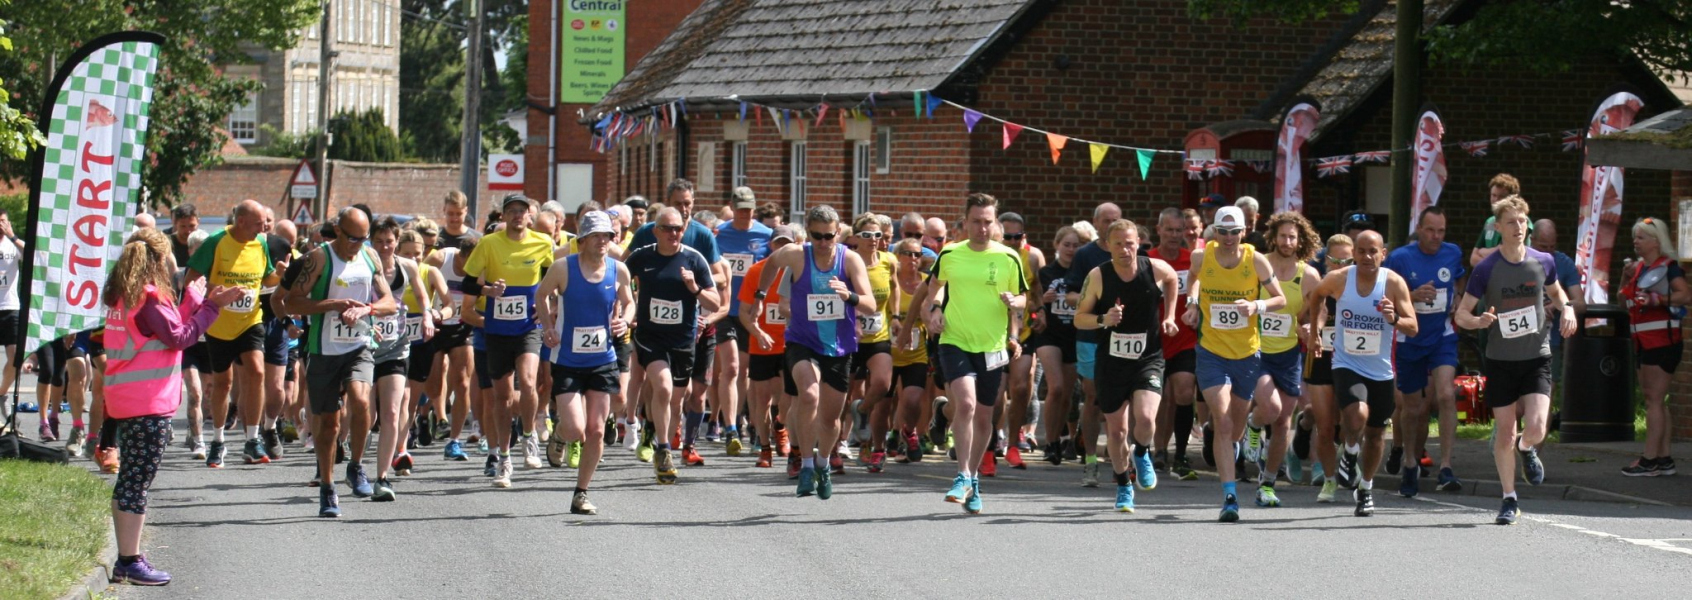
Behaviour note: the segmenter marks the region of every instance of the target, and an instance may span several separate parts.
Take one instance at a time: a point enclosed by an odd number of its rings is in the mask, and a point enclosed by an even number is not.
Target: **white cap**
[[[1233,206],[1225,206],[1217,210],[1214,217],[1213,225],[1218,228],[1225,228],[1229,229],[1245,227],[1245,221],[1243,213],[1240,208]]]

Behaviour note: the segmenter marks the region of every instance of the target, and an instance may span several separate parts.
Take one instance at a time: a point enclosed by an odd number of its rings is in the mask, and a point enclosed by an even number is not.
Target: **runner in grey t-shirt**
[[[1476,265],[1474,274],[1468,282],[1466,293],[1478,300],[1497,316],[1497,327],[1488,328],[1485,355],[1490,360],[1519,361],[1550,356],[1550,330],[1547,326],[1544,301],[1549,289],[1557,284],[1554,256],[1524,246],[1525,256],[1521,262],[1511,262],[1495,252]]]

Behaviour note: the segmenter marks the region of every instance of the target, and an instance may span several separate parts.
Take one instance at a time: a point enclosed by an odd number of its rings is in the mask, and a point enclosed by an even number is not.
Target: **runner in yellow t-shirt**
[[[243,290],[243,297],[224,308],[206,333],[213,377],[207,394],[209,415],[220,424],[227,410],[227,399],[233,385],[240,384],[237,401],[247,440],[243,458],[250,465],[270,462],[259,443],[259,429],[263,411],[264,377],[263,353],[266,334],[258,301],[261,289],[279,284],[279,270],[266,249],[264,205],[249,199],[235,206],[233,223],[223,230],[212,234],[189,260],[185,285],[205,276],[209,285],[235,287]],[[222,468],[225,453],[223,428],[217,427],[207,458],[207,467]]]

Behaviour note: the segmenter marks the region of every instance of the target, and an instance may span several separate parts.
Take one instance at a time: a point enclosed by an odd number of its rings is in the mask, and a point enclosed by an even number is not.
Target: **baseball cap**
[[[585,237],[597,233],[614,234],[614,230],[611,224],[609,216],[605,212],[599,211],[590,211],[582,215],[578,231],[578,237]]]
[[[753,190],[745,186],[735,187],[732,193],[733,197],[733,208],[738,209],[755,209],[757,205]]]
[[[517,193],[506,195],[502,202],[501,207],[502,209],[513,203],[522,203],[533,209],[534,205],[533,201],[523,194]]]
[[[1225,197],[1218,193],[1213,193],[1206,196],[1201,202],[1201,207],[1206,208],[1214,208],[1226,206],[1227,204]]]
[[[1218,228],[1223,228],[1232,229],[1245,227],[1245,222],[1242,210],[1240,208],[1232,206],[1224,206],[1217,211],[1214,218],[1214,226]]]
[[[797,234],[792,226],[784,225],[774,228],[771,238],[771,242],[781,239],[785,239],[791,242],[797,240]]]

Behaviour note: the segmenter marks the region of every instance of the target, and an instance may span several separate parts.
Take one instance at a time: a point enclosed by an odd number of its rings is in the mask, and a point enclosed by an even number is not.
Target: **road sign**
[[[302,203],[295,213],[292,220],[295,224],[300,225],[309,224],[315,222],[308,205]]]
[[[294,172],[290,182],[290,196],[296,199],[317,199],[317,178],[308,160],[302,159]]]
[[[509,190],[522,191],[524,182],[524,170],[523,166],[524,156],[519,154],[490,154],[488,158],[488,190]]]

